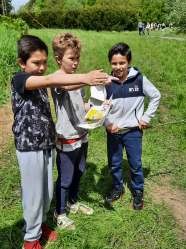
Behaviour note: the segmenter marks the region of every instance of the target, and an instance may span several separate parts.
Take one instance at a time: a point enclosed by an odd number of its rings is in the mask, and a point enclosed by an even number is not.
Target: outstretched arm
[[[80,88],[85,86],[86,85],[82,83],[80,84],[74,85],[70,85],[62,86],[61,88],[67,91],[71,91],[80,89]]]
[[[65,74],[59,70],[55,72],[55,73],[44,76],[30,76],[26,81],[26,89],[28,90],[32,90],[40,88],[55,87],[70,86],[81,87],[85,85],[94,85],[105,84],[110,80],[109,75],[105,73],[101,70],[95,70],[85,74]]]

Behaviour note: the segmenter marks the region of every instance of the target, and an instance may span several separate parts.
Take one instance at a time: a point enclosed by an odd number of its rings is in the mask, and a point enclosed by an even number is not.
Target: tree
[[[0,0],[0,14],[5,15],[9,14],[12,9],[12,7],[11,0]]]
[[[170,14],[170,21],[174,23],[175,26],[178,27],[179,30],[186,33],[186,1],[180,0],[176,0],[173,6],[173,9],[171,13]]]
[[[83,5],[82,1],[78,0],[68,0],[64,1],[64,9],[69,10],[75,10],[80,8],[84,6]]]
[[[140,17],[142,21],[149,22],[164,22],[164,16],[163,18],[165,2],[167,0],[142,0],[141,3],[141,12]]]
[[[28,3],[23,6],[20,10],[20,12],[32,12],[39,13],[43,11],[50,10],[55,10],[57,11],[63,9],[65,0],[30,0]]]

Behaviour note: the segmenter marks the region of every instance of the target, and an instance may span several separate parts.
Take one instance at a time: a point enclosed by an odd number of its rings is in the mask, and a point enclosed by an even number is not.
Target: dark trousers
[[[88,143],[83,143],[81,147],[76,149],[76,150],[68,152],[60,151],[62,150],[57,150],[57,156],[56,160],[57,166],[58,176],[56,184],[56,210],[58,214],[62,214],[66,212],[67,200],[71,203],[75,203],[76,202],[78,198],[78,194],[80,179],[82,175],[85,170],[87,153],[88,145]]]
[[[124,181],[123,178],[122,164],[123,158],[123,149],[125,148],[129,165],[130,165],[131,181],[131,187],[133,191],[138,190],[143,190],[144,186],[144,178],[142,168],[141,156],[142,154],[142,133],[139,129],[135,129],[123,134],[113,134],[107,133],[107,152],[109,168],[110,168],[113,180],[113,187],[117,190],[122,190]]]

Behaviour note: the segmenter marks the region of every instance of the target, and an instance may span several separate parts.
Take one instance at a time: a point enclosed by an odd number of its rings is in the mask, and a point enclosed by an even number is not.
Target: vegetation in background
[[[20,36],[28,31],[28,26],[23,20],[19,18],[13,19],[10,17],[4,16],[0,16],[0,32],[1,36],[0,49],[1,53],[0,60],[0,105],[6,102],[9,95],[10,89],[10,79],[12,75],[12,74],[16,69],[16,44],[17,40]]]
[[[24,21],[20,18],[15,18],[11,16],[0,15],[0,25],[10,30],[12,30],[12,29],[21,33],[22,34],[24,34],[28,32],[28,28],[29,28],[26,22]]]
[[[63,0],[59,1],[53,0],[30,0],[20,11],[20,15],[31,27],[40,28],[41,26],[57,28],[73,28],[89,30],[113,30],[117,31],[130,30],[135,30],[137,26],[137,22],[141,20],[144,22],[148,22],[167,23],[165,24],[173,23],[174,27],[180,27],[181,31],[185,33],[186,17],[186,0],[151,0],[149,3],[149,0],[74,0]]]
[[[113,30],[117,31],[130,30],[135,30],[137,26],[137,22],[141,20],[144,22],[152,22],[169,24],[172,23],[174,27],[178,28],[178,31],[182,32],[186,32],[186,0],[115,0],[109,1],[111,0],[31,0],[19,9],[19,16],[23,18],[28,23],[30,27],[40,28],[43,26],[53,28],[72,28],[90,30]],[[12,7],[11,0],[4,0],[0,2],[0,14],[6,15],[11,14]]]
[[[186,33],[186,0],[176,0],[174,4],[171,12],[170,13],[169,20],[176,24],[178,28],[179,31],[182,32]]]
[[[99,32],[76,30],[43,30],[30,30],[30,34],[40,36],[49,46],[49,72],[54,71],[57,67],[52,55],[51,44],[52,39],[58,32],[71,32],[79,37],[82,43],[82,51],[79,72],[86,72],[95,68],[101,68],[110,73],[110,67],[107,61],[107,51],[115,42],[124,41],[131,46],[133,54],[132,64],[136,66],[161,90],[162,98],[158,112],[152,123],[152,128],[144,131],[143,150],[143,165],[145,177],[145,207],[143,211],[139,212],[132,210],[130,193],[127,187],[125,195],[122,200],[116,203],[113,210],[106,209],[103,204],[103,198],[111,186],[111,179],[107,168],[106,149],[106,138],[104,128],[99,128],[90,132],[89,139],[88,165],[87,170],[82,179],[80,196],[81,200],[87,203],[95,209],[94,215],[89,217],[81,215],[70,215],[75,220],[77,227],[75,231],[59,231],[59,237],[57,242],[46,245],[48,249],[147,249],[186,249],[186,241],[178,239],[177,232],[178,226],[166,206],[162,204],[154,204],[149,187],[159,183],[159,176],[168,175],[172,178],[172,184],[186,190],[186,130],[185,123],[181,122],[170,124],[175,122],[184,120],[186,116],[186,104],[185,100],[186,88],[185,59],[183,55],[186,51],[185,41],[167,40],[152,36],[139,37],[137,32]],[[12,139],[0,156],[0,239],[1,249],[16,249],[22,247],[21,229],[23,224],[21,207],[20,188],[20,177],[15,155],[15,149]],[[54,208],[54,202],[49,215],[49,224],[55,228],[52,219]],[[129,174],[125,155],[124,155],[125,175]],[[14,40],[10,46],[15,49]],[[56,180],[56,168],[54,178]]]

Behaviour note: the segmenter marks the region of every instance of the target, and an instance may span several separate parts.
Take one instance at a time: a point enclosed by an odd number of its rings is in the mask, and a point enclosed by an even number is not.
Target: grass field
[[[100,32],[73,30],[72,33],[77,35],[82,42],[83,46],[79,72],[85,72],[97,68],[102,68],[106,71],[110,72],[107,56],[108,49],[116,42],[123,41],[131,46],[133,54],[133,65],[137,66],[161,91],[162,99],[157,114],[152,123],[153,128],[144,132],[143,149],[143,162],[146,185],[145,194],[145,207],[143,211],[137,212],[131,209],[131,196],[128,188],[124,199],[115,204],[114,210],[107,210],[103,205],[103,198],[109,189],[111,181],[107,167],[105,133],[104,129],[100,128],[90,132],[89,141],[88,168],[82,180],[80,197],[82,201],[89,203],[95,210],[95,214],[89,218],[82,215],[70,215],[75,221],[77,228],[74,232],[59,231],[60,235],[58,241],[46,247],[50,249],[134,249],[186,249],[186,242],[178,238],[177,231],[178,226],[166,205],[155,204],[151,196],[150,187],[158,183],[162,174],[169,175],[172,181],[172,187],[177,186],[186,191],[186,127],[183,121],[186,117],[186,103],[185,99],[186,91],[186,78],[185,67],[186,41],[168,40],[160,38],[161,33],[156,33],[149,36],[139,37],[137,32]],[[10,139],[5,150],[0,154],[0,228],[0,249],[21,248],[22,244],[21,234],[22,218],[20,191],[20,182],[13,141]],[[48,72],[54,71],[56,67],[51,51],[51,41],[54,35],[63,30],[30,30],[30,33],[40,36],[50,47],[49,67]],[[10,57],[15,59],[15,39],[10,42]],[[54,208],[54,202],[49,215],[49,223],[54,227],[52,220],[52,215]],[[124,165],[127,166],[126,158],[124,154]],[[15,64],[12,64],[11,71],[15,68]],[[124,167],[127,175],[128,168]],[[56,170],[54,173],[56,179]]]

